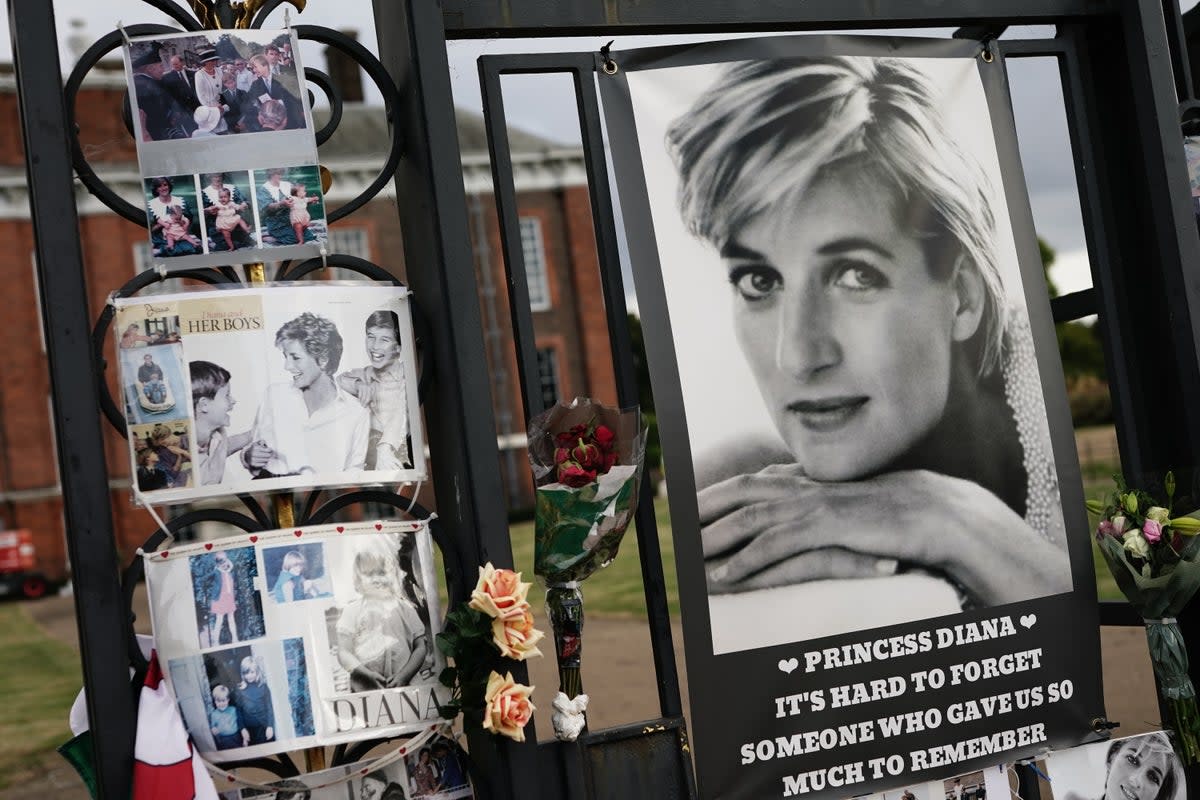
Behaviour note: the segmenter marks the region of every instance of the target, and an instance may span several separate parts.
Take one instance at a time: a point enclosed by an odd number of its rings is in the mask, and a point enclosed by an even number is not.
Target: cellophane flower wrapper
[[[582,652],[583,604],[579,583],[614,560],[637,505],[648,432],[638,408],[619,410],[579,397],[570,404],[558,404],[532,420],[529,429],[529,456],[536,484],[534,573],[547,584],[547,609],[554,635],[560,675],[560,690],[570,699],[582,694],[580,669]],[[579,426],[594,428],[603,424],[615,434],[612,447],[616,463],[584,486],[570,486],[558,481],[558,435]]]
[[[567,405],[558,404],[534,419],[529,427],[529,455],[536,486],[535,527],[535,573],[549,585],[582,581],[615,559],[622,539],[632,519],[638,500],[647,429],[637,408],[621,411],[582,398]],[[556,481],[556,436],[577,425],[594,426],[605,425],[615,433],[616,464],[590,484],[576,488]]]
[[[1108,536],[1099,538],[1099,547],[1120,589],[1146,622],[1148,648],[1164,706],[1171,718],[1166,722],[1176,733],[1176,751],[1185,765],[1200,763],[1200,713],[1197,709],[1196,693],[1188,673],[1189,665],[1185,642],[1175,619],[1200,587],[1200,536],[1189,536],[1176,564],[1163,566],[1157,577],[1146,577],[1128,560],[1121,540]]]

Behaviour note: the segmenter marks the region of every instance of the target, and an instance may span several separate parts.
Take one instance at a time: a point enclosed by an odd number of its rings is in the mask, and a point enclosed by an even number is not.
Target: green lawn
[[[1103,499],[1113,490],[1114,484],[1111,476],[1120,471],[1119,464],[1097,462],[1081,466],[1085,499]],[[1124,598],[1104,560],[1093,537],[1091,542],[1096,579],[1098,600],[1123,600]],[[1089,515],[1089,521],[1094,525],[1098,522]]]
[[[645,603],[636,530],[631,525],[622,542],[620,552],[614,562],[589,577],[583,585],[586,614],[645,617]],[[670,523],[666,499],[658,498],[655,503],[659,545],[662,556],[670,613],[675,617],[679,612],[678,595]],[[534,536],[534,523],[530,522],[513,524],[510,530],[515,566],[529,579],[533,574]]]
[[[3,699],[4,711],[0,716],[0,790],[53,757],[53,749],[71,738],[67,722],[67,713],[82,683],[79,655],[71,647],[49,638],[28,619],[19,603],[7,602],[0,605],[0,695]]]

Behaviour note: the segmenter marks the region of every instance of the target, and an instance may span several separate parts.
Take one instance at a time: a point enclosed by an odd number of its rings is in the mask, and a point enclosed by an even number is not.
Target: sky
[[[1065,118],[1061,87],[1054,64],[1048,59],[1021,59],[1009,61],[1011,89],[1022,159],[1037,231],[1058,253],[1051,276],[1063,293],[1090,287],[1091,279]],[[569,145],[580,140],[570,87],[565,77],[506,77],[504,85],[506,111],[511,125]],[[72,45],[79,51],[119,25],[152,22],[171,24],[168,18],[139,0],[54,0],[62,63],[67,71],[73,62]],[[479,111],[481,103],[475,60],[482,53],[596,50],[603,42],[593,37],[549,40],[479,40],[452,42],[448,45],[451,79],[456,105]],[[355,30],[359,41],[374,53],[378,50],[369,0],[349,0],[340,3],[312,0],[302,14],[292,13],[292,22]],[[623,37],[612,46],[614,50],[650,44],[701,40],[706,37]],[[11,60],[11,29],[6,15],[0,15],[4,30],[0,40],[0,60]],[[1048,27],[1014,27],[1006,36],[1034,38],[1051,34]],[[306,65],[324,67],[320,45],[307,44],[302,51]],[[286,6],[273,13],[272,22],[282,27]],[[1181,0],[1185,11],[1199,0]],[[378,102],[378,93],[372,94],[368,86],[368,102]],[[944,35],[946,31],[929,31],[926,35]]]

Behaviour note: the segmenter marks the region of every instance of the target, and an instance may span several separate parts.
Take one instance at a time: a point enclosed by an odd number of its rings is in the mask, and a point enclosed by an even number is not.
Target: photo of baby
[[[204,649],[261,638],[265,635],[261,597],[254,587],[254,582],[258,575],[254,547],[240,547],[192,556],[189,560],[200,648]]]
[[[207,173],[200,175],[201,198],[209,252],[228,252],[258,246],[254,231],[257,226],[254,215],[250,185],[250,177],[248,171]]]
[[[279,167],[255,170],[253,175],[260,225],[258,237],[262,247],[274,247],[309,243],[322,244],[328,241],[319,167],[311,166]]]
[[[145,201],[151,241],[151,255],[157,259],[162,259],[200,254],[206,251],[201,239],[202,233],[198,211],[196,175],[172,175],[147,178],[144,182]]]

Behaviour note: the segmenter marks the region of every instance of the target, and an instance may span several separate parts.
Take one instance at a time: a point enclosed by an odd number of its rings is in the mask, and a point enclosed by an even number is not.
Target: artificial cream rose
[[[524,727],[530,720],[535,708],[529,699],[534,687],[515,683],[510,672],[502,676],[494,671],[489,674],[485,697],[483,729],[508,737],[519,742],[524,742]]]
[[[543,632],[534,628],[534,621],[531,611],[527,608],[522,614],[508,619],[494,619],[492,623],[493,641],[503,656],[520,661],[543,654],[535,645],[544,637]]]
[[[479,578],[468,605],[494,619],[504,620],[519,617],[528,609],[527,594],[531,584],[520,582],[521,574],[507,569],[496,569],[490,562],[480,568]]]
[[[1147,519],[1156,521],[1162,525],[1166,525],[1170,519],[1169,511],[1165,508],[1157,506],[1154,506],[1147,510],[1146,515]]]
[[[1150,546],[1139,530],[1131,530],[1124,535],[1123,542],[1124,549],[1136,557],[1144,559],[1148,558],[1150,551]]]

